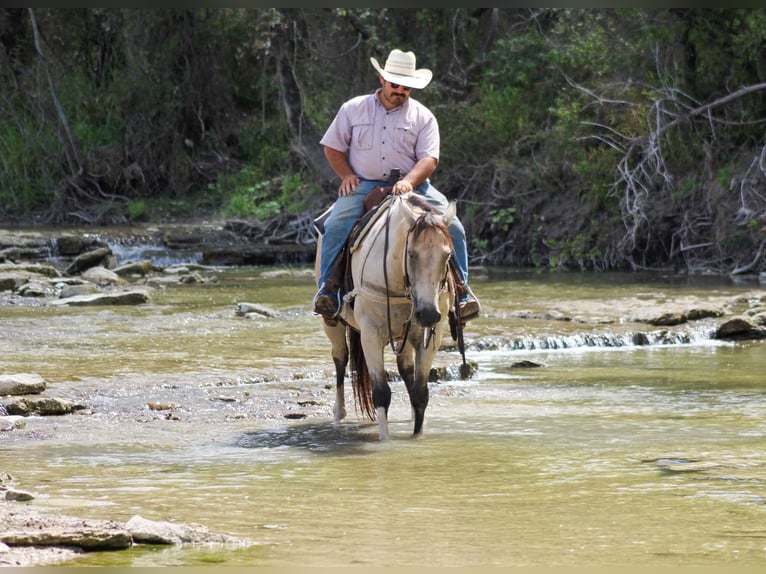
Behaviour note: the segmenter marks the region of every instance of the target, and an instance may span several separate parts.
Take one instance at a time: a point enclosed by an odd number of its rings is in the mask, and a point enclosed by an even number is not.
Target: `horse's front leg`
[[[346,370],[349,360],[349,351],[346,338],[346,326],[340,322],[334,326],[328,326],[325,322],[324,327],[326,335],[330,339],[332,347],[331,351],[336,373],[335,398],[335,402],[333,410],[334,418],[334,423],[340,423],[347,415],[345,404],[344,382]]]
[[[386,442],[389,438],[388,413],[391,400],[391,392],[385,371],[383,345],[377,336],[362,335],[362,343],[368,370],[372,383],[372,397],[377,419],[379,423],[379,439]]]
[[[409,342],[397,357],[397,364],[399,372],[406,385],[410,400],[414,425],[413,434],[418,435],[422,434],[425,413],[429,400],[428,378],[433,357],[433,353],[423,353],[427,350],[419,348],[416,353]]]
[[[376,413],[376,417],[379,423],[379,439],[386,442],[389,438],[388,417],[388,412],[391,400],[391,392],[385,372],[382,359],[380,366],[373,366],[368,362],[368,367],[373,383],[372,393],[373,403]]]

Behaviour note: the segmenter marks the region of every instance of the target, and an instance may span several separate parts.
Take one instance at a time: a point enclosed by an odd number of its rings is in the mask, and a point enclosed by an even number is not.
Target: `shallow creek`
[[[222,565],[232,566],[449,565],[763,565],[766,561],[766,386],[763,342],[724,343],[711,340],[712,319],[663,330],[678,333],[653,345],[630,345],[630,332],[656,333],[662,329],[629,321],[648,306],[670,301],[719,302],[761,288],[757,283],[737,284],[725,279],[681,279],[656,275],[539,274],[499,269],[476,273],[473,283],[485,313],[466,327],[467,358],[479,366],[472,379],[432,382],[424,437],[413,439],[406,392],[400,382],[392,382],[391,442],[377,443],[377,426],[357,414],[348,388],[349,418],[338,426],[332,425],[333,375],[329,346],[309,304],[314,291],[309,268],[210,270],[216,282],[171,286],[154,293],[153,303],[136,307],[0,307],[0,373],[35,372],[48,381],[47,394],[72,399],[88,409],[62,417],[28,417],[26,429],[0,435],[0,467],[38,497],[31,503],[40,510],[124,521],[137,514],[150,519],[192,523],[251,542],[243,546],[195,547],[138,546],[127,551],[90,553],[67,565],[129,566]],[[282,312],[279,319],[235,317],[237,302],[262,303]],[[459,353],[442,351],[440,363],[459,364]],[[542,368],[510,368],[521,359],[540,363]]]

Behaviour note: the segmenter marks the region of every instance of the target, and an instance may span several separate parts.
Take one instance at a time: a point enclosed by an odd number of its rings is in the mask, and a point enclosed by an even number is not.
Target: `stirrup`
[[[340,314],[341,304],[340,295],[339,291],[334,292],[323,285],[315,295],[312,303],[312,307],[315,313],[322,316],[326,320],[333,320]],[[334,309],[330,308],[330,305],[334,305]]]
[[[481,305],[478,299],[468,285],[463,284],[463,298],[459,301],[461,322],[464,324],[469,321],[478,317],[481,312]]]

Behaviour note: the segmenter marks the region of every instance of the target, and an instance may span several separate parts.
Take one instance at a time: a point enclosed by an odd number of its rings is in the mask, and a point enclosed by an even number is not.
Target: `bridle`
[[[401,341],[398,349],[394,341],[391,320],[390,294],[386,261],[388,257],[391,205],[387,211],[385,223],[385,235],[383,263],[383,268],[386,296],[387,320],[389,343],[391,348],[395,355],[400,355],[404,347],[412,322],[412,317],[414,313],[414,303],[411,297],[411,286],[408,261],[408,254],[410,238],[417,228],[420,221],[429,214],[429,210],[422,214],[415,220],[408,230],[405,238],[404,259],[404,279],[405,291],[404,296],[410,300],[411,309],[409,317],[404,323],[404,329]],[[449,270],[449,260],[455,250],[451,238],[445,226],[437,226],[447,239],[449,250],[445,272],[439,287],[439,293],[443,293],[447,289],[454,286]],[[426,349],[431,342],[435,331],[435,325],[425,330],[423,344]]]

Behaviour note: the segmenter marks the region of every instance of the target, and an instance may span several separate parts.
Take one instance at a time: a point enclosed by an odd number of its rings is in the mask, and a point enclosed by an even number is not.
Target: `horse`
[[[371,420],[378,419],[379,441],[389,440],[388,417],[391,395],[384,364],[385,346],[389,344],[396,357],[398,371],[408,391],[414,423],[413,436],[421,435],[429,398],[428,381],[432,364],[440,345],[448,315],[455,307],[455,283],[449,266],[454,249],[448,227],[456,212],[455,201],[451,202],[442,215],[417,194],[408,193],[401,195],[390,195],[378,206],[370,219],[349,244],[351,290],[344,295],[338,321],[323,321],[324,331],[331,343],[331,352],[336,372],[336,394],[333,412],[336,425],[346,417],[344,386],[346,369],[350,361],[353,392],[358,407]],[[321,237],[319,233],[315,276],[319,276]]]

